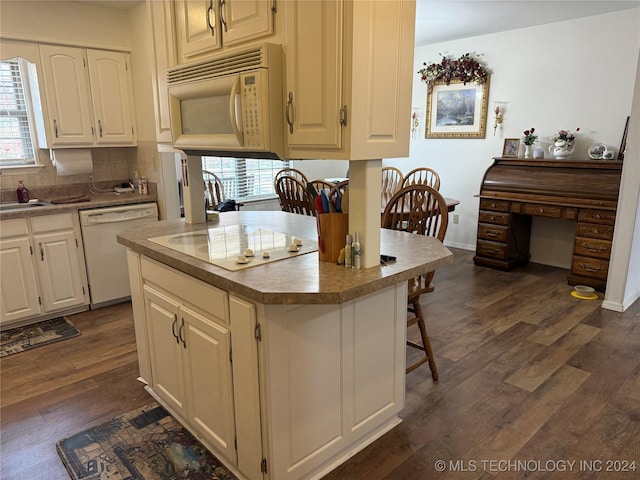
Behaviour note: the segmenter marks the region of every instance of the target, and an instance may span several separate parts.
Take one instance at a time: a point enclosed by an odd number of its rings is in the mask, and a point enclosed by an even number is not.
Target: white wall
[[[603,307],[622,312],[640,297],[640,51],[638,55],[639,63],[636,76],[636,89],[633,101],[626,152],[620,191],[620,198],[614,233],[613,248],[609,269],[610,273]]]
[[[505,137],[522,137],[523,130],[533,127],[539,132],[543,147],[550,142],[543,142],[559,129],[581,129],[574,158],[588,158],[587,149],[593,143],[600,142],[619,147],[626,118],[630,114],[640,36],[640,8],[615,13],[532,27],[416,48],[414,60],[416,73],[422,64],[440,61],[442,53],[457,57],[468,52],[477,53],[493,72],[491,77],[486,139],[424,139],[427,86],[415,75],[412,106],[420,109],[421,121],[418,134],[411,140],[410,158],[384,160],[384,164],[395,165],[405,172],[419,166],[428,166],[437,170],[442,178],[441,192],[446,196],[459,199],[459,225],[450,224],[446,239],[448,245],[475,250],[478,207],[477,195],[484,172],[492,162],[492,157],[500,156]],[[493,136],[493,104],[496,100],[504,103],[504,123]],[[553,263],[556,259],[537,259],[541,263]],[[536,240],[532,238],[532,250],[536,251]]]

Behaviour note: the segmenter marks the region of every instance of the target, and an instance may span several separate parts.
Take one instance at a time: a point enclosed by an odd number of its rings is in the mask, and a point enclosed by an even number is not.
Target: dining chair
[[[417,184],[403,187],[389,201],[383,214],[382,223],[383,228],[397,230],[434,237],[443,242],[448,224],[448,213],[446,201],[438,191],[432,187],[424,184]],[[407,340],[407,345],[422,351],[426,354],[406,367],[406,374],[428,361],[434,382],[439,379],[429,338],[426,329],[424,315],[420,302],[420,296],[435,290],[432,281],[435,272],[431,271],[410,279],[408,283],[408,310],[412,315],[407,322],[407,328],[417,324],[420,333],[422,344]]]
[[[436,171],[427,167],[419,167],[412,170],[404,177],[402,187],[418,184],[425,184],[430,186],[437,190],[440,188],[440,177]]]
[[[316,210],[311,195],[308,190],[307,185],[301,181],[290,175],[283,175],[278,178],[275,183],[275,190],[278,196],[282,211],[299,214],[312,216],[316,216]]]
[[[404,178],[401,170],[395,167],[391,166],[387,166],[382,168],[382,182],[381,189],[382,193],[387,194],[394,194],[401,188]]]
[[[227,200],[222,180],[214,173],[203,169],[202,173],[204,182],[205,208],[208,210],[212,210],[221,203]],[[235,203],[236,210],[239,210],[243,203]]]
[[[305,185],[309,182],[305,174],[301,171],[294,168],[287,167],[278,171],[274,176],[274,188],[277,181],[280,177],[285,176],[290,176],[300,181]]]
[[[322,179],[315,179],[310,182],[318,193],[322,190],[324,190],[327,195],[335,188],[335,184],[331,182],[328,182]]]

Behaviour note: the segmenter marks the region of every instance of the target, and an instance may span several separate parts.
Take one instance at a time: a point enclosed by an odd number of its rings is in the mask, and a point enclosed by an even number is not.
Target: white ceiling
[[[551,0],[538,0],[534,1],[518,0],[493,1],[487,0],[446,1],[417,0],[416,17],[416,46],[423,46],[429,44],[493,33],[531,26],[602,14],[640,6],[640,0],[604,1],[580,0],[561,1]]]
[[[504,0],[500,1],[486,0],[417,0],[416,17],[416,47],[429,44],[510,30],[519,28],[596,15],[632,8],[640,7],[640,0],[611,0],[607,1],[593,0]],[[140,4],[145,0],[74,0],[101,6],[123,9],[128,9]]]

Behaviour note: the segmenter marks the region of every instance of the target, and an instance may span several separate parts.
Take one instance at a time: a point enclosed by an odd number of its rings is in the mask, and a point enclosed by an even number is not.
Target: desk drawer
[[[480,210],[485,210],[505,212],[510,212],[510,203],[511,202],[507,201],[488,199],[480,199]]]
[[[502,260],[507,260],[507,245],[479,239],[477,242],[476,255],[481,256]]]
[[[487,224],[478,224],[478,238],[485,239],[498,242],[507,242],[509,228],[504,226],[493,225]]]
[[[479,211],[479,223],[487,223],[503,225],[509,225],[510,213],[499,213],[487,211]]]
[[[602,210],[581,209],[578,216],[578,221],[585,222],[601,224],[610,225],[615,225],[615,212]]]
[[[605,260],[602,260],[574,255],[572,260],[571,273],[576,275],[606,280],[608,272],[609,261]]]
[[[532,215],[553,218],[561,218],[562,211],[562,207],[545,205],[537,204],[530,204],[528,203],[524,205],[524,213],[528,215]]]
[[[575,242],[575,254],[606,259],[610,257],[612,241],[599,239],[580,237],[576,237]]]
[[[606,225],[583,223],[578,223],[576,233],[577,237],[578,236],[604,239],[611,240],[613,236],[614,227]]]

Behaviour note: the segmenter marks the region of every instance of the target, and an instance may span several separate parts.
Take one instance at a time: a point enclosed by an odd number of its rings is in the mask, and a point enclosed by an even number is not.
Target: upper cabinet
[[[40,45],[40,51],[46,107],[46,124],[48,147],[103,146],[128,146],[136,144],[134,108],[132,93],[132,81],[129,57],[128,53],[85,49],[74,47]]]
[[[159,143],[170,144],[172,140],[170,122],[168,93],[167,88],[167,69],[176,64],[175,30],[174,23],[174,0],[147,0],[147,6],[152,28],[152,38],[154,70],[152,73],[153,101],[155,115],[156,139]]]
[[[175,13],[176,19],[178,55],[181,63],[185,63],[210,54],[223,47],[236,45],[272,34],[274,29],[275,0],[180,0],[175,2]]]
[[[288,158],[347,159],[351,160],[402,157],[409,154],[411,98],[413,79],[413,61],[415,18],[415,1],[298,0],[287,3],[286,30],[286,81],[285,94],[286,106]]]

